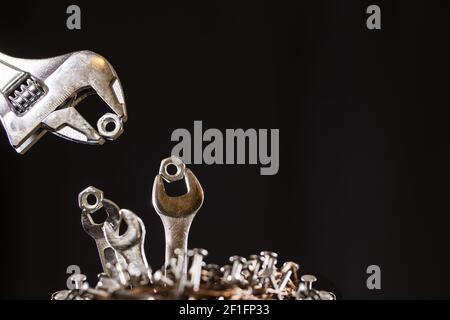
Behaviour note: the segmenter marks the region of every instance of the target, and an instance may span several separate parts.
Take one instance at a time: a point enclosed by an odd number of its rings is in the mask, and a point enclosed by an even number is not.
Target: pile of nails
[[[234,256],[229,258],[230,263],[221,267],[215,264],[206,264],[205,259],[208,253],[205,249],[187,249],[188,234],[193,218],[203,203],[203,189],[193,173],[188,169],[180,159],[173,156],[162,161],[160,171],[156,177],[153,188],[152,202],[164,225],[166,240],[166,257],[164,266],[159,270],[153,272],[148,263],[144,251],[145,227],[141,219],[129,210],[120,208],[113,202],[103,197],[103,192],[91,186],[80,193],[79,204],[82,211],[81,218],[83,229],[95,240],[103,270],[98,276],[98,281],[94,288],[90,286],[85,275],[78,273],[70,276],[71,289],[56,292],[52,296],[52,300],[106,300],[123,299],[146,300],[205,299],[228,300],[336,300],[334,293],[313,288],[313,284],[317,279],[311,275],[299,276],[299,264],[289,261],[277,267],[278,254],[268,251],[248,257]],[[177,197],[170,197],[165,193],[164,182],[170,183],[185,179],[187,193]],[[106,210],[107,218],[103,223],[95,223],[91,215],[102,208]],[[176,167],[175,174],[169,174],[168,167],[172,165]],[[125,234],[120,234],[121,224],[126,224]]]
[[[145,274],[151,274],[147,281],[133,284],[128,270],[122,270],[122,275],[115,277],[111,277],[104,273],[98,275],[99,281],[93,289],[86,281],[86,276],[82,274],[76,274],[70,277],[75,285],[73,290],[64,290],[54,293],[51,299],[58,300],[110,300],[119,299],[154,300],[195,299],[242,300],[266,300],[270,299],[287,300],[335,300],[334,293],[315,289],[311,286],[317,279],[311,275],[305,275],[298,277],[299,265],[293,262],[285,262],[281,267],[277,267],[277,253],[262,251],[260,255],[252,255],[248,259],[238,256],[230,257],[230,265],[219,266],[215,264],[206,264],[203,259],[207,254],[206,249],[194,249],[188,251],[188,258],[190,266],[186,273],[182,272],[183,257],[181,252],[177,249],[178,258],[173,259],[168,268],[163,268],[153,273],[148,269]]]

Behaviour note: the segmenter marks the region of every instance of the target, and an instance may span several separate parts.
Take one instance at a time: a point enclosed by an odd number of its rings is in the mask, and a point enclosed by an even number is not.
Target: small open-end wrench
[[[171,259],[175,257],[174,250],[178,249],[182,250],[183,256],[183,266],[182,273],[186,275],[187,269],[187,261],[186,257],[189,231],[193,220],[196,214],[203,204],[204,198],[204,192],[199,182],[195,176],[178,157],[173,156],[162,160],[159,173],[155,178],[152,193],[152,202],[155,209],[164,224],[166,244],[165,257],[165,264],[166,268],[169,266]],[[168,196],[165,190],[164,181],[169,183],[181,180],[184,178],[188,193],[175,197]],[[176,166],[176,173],[170,174],[168,170],[169,166]]]
[[[145,232],[145,227],[141,219],[135,214],[129,210],[125,209],[120,209],[120,215],[122,220],[127,226],[127,230],[123,235],[119,235],[118,230],[113,228],[110,224],[104,223],[104,233],[105,237],[114,250],[124,257],[127,264],[127,270],[130,276],[131,284],[135,286],[149,283],[151,280],[151,270],[148,265],[144,249]]]
[[[113,202],[104,198],[103,191],[91,186],[82,191],[79,195],[79,206],[82,210],[81,219],[82,226],[86,233],[90,235],[95,240],[97,247],[103,270],[107,274],[111,277],[111,268],[108,266],[115,266],[123,258],[117,255],[114,249],[110,245],[104,235],[103,226],[106,222],[114,231],[119,229],[121,217],[119,211],[119,207]],[[95,223],[93,220],[91,215],[102,208],[104,208],[107,214],[107,217],[104,223]],[[93,202],[89,203],[89,197],[93,197]]]
[[[15,58],[0,53],[0,118],[11,144],[17,152],[23,154],[48,131],[66,139],[77,142],[96,145],[103,144],[106,140],[115,140],[123,131],[123,124],[127,119],[127,114],[123,91],[118,77],[114,69],[104,57],[90,51],[79,51],[52,58],[36,60]],[[81,115],[74,107],[87,96],[97,93],[108,105],[114,113],[106,113],[97,123],[98,133]]]

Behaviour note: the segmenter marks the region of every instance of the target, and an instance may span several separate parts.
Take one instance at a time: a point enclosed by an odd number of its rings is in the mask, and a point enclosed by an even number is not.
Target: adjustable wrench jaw
[[[80,51],[48,59],[32,60],[13,58],[0,53],[0,119],[7,133],[11,145],[20,153],[24,153],[33,145],[48,131],[66,139],[81,143],[99,145],[103,144],[106,140],[114,140],[123,132],[123,124],[127,119],[127,112],[122,88],[116,72],[106,59],[99,55],[89,51]],[[98,124],[98,133],[78,112],[74,107],[87,96],[96,92],[108,105],[113,112],[102,117]],[[114,129],[110,131],[106,130],[106,125],[114,122]]]

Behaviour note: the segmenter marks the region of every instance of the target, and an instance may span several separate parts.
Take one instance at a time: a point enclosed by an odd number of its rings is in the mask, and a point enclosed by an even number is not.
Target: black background
[[[162,225],[150,202],[152,182],[162,159],[168,156],[173,145],[169,137],[175,128],[193,129],[193,120],[202,120],[205,128],[281,128],[280,173],[275,176],[259,176],[259,166],[191,166],[206,191],[205,204],[193,222],[189,246],[209,249],[208,261],[222,263],[232,254],[247,255],[265,249],[278,252],[281,261],[294,260],[300,263],[304,272],[318,275],[319,287],[335,291],[341,299],[448,298],[450,261],[448,252],[449,210],[450,101],[448,90],[450,71],[448,42],[450,9],[447,1],[300,1],[296,4],[242,3],[185,1],[181,4],[137,1],[117,2],[74,2],[82,8],[82,31],[66,30],[66,1],[21,1],[1,3],[1,52],[17,57],[42,58],[84,49],[95,51],[107,57],[119,74],[126,95],[129,117],[123,137],[101,147],[78,145],[48,134],[24,156],[17,155],[4,136],[0,141],[1,167],[1,222],[0,298],[49,298],[52,292],[65,287],[67,265],[78,264],[93,285],[101,268],[94,242],[81,228],[76,194],[90,184],[105,190],[107,197],[139,214],[147,226],[146,252],[150,264],[156,269],[163,264],[164,238]],[[382,268],[382,290],[372,292],[366,288],[366,267],[373,263]],[[99,98],[89,98],[78,110],[92,122],[107,109]],[[382,30],[370,31],[366,28],[366,7],[376,3],[382,8]]]

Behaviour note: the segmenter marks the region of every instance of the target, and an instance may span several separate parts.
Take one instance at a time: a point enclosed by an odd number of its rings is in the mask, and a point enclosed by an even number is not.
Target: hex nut
[[[89,213],[91,213],[95,212],[103,207],[104,193],[103,191],[94,187],[91,186],[79,193],[78,200],[80,209]],[[96,199],[95,203],[89,203],[88,199],[91,195],[92,196]]]
[[[179,158],[175,156],[171,156],[171,157],[165,159],[161,161],[161,163],[159,173],[162,177],[165,180],[169,183],[181,180],[184,178],[186,167],[182,160]],[[177,170],[175,174],[170,174],[168,171],[168,167],[172,165],[174,166],[178,169]]]
[[[101,136],[109,140],[114,140],[118,138],[124,131],[123,127],[123,123],[121,119],[115,114],[111,113],[106,113],[98,120],[97,125],[98,131]],[[112,123],[114,126],[112,130],[108,130],[108,125]]]

